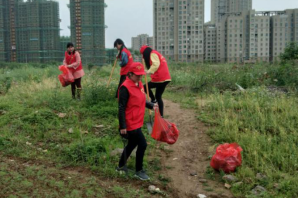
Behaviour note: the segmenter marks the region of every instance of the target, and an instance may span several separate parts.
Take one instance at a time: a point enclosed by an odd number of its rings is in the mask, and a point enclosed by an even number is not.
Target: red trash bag
[[[177,140],[179,135],[179,131],[174,123],[172,123],[162,118],[159,112],[159,110],[155,110],[155,115],[154,124],[151,136],[154,139],[158,141],[165,142],[169,144],[174,144]]]
[[[231,143],[233,144],[224,143],[226,144],[219,145],[216,150],[216,154],[212,157],[212,159],[210,163],[211,167],[217,170],[222,170],[226,173],[234,172],[236,168],[236,167],[241,166],[242,161],[241,152],[243,149],[236,143]]]
[[[60,67],[59,65],[59,70],[62,71],[62,74],[59,75],[58,78],[62,86],[65,87],[72,83],[73,81],[74,83],[74,78],[72,74],[66,66],[62,65]]]

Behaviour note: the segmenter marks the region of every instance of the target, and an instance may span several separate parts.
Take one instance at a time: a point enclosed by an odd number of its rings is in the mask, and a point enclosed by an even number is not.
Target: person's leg
[[[147,147],[147,143],[145,138],[141,130],[141,128],[139,129],[137,129],[137,138],[136,138],[137,140],[137,144],[138,146],[136,154],[136,172],[143,170],[143,160],[145,152]]]
[[[74,81],[72,84],[71,82],[71,86],[72,98],[75,99],[76,87],[76,85]]]
[[[114,97],[118,98],[118,92],[120,87],[126,79],[126,75],[121,75],[120,78],[117,90],[116,91],[116,96]]]
[[[138,141],[135,134],[136,134],[136,131],[131,131],[127,132],[128,134],[128,143],[126,147],[125,147],[123,151],[119,162],[119,166],[118,167],[120,168],[124,166],[125,165],[126,165],[127,160],[137,145],[137,141]]]
[[[158,103],[159,109],[161,116],[163,116],[164,110],[164,104],[162,99],[162,95],[166,87],[169,82],[165,82],[161,83],[155,83],[158,84],[156,88],[156,92],[155,96]]]
[[[81,97],[81,93],[82,89],[81,82],[81,78],[77,78],[79,79],[75,79],[75,82],[77,90],[77,97],[80,101]]]
[[[145,152],[147,145],[146,139],[145,138],[140,128],[137,132],[137,140],[138,146],[136,154],[136,171],[135,176],[142,180],[149,180],[150,178],[143,169],[143,160]]]
[[[148,81],[149,96],[151,100],[151,102],[154,102],[156,100],[154,95],[151,89],[156,88],[157,84],[158,83],[153,83],[150,81],[149,83]],[[144,86],[144,89],[147,94],[147,91],[146,84],[142,85]]]

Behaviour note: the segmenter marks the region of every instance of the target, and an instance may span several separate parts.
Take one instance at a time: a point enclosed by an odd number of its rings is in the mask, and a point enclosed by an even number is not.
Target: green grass
[[[119,156],[110,156],[110,152],[117,148],[124,148],[118,132],[118,109],[115,91],[118,83],[119,69],[115,72],[110,87],[106,88],[107,78],[111,69],[110,66],[85,70],[86,74],[82,81],[83,91],[81,101],[72,100],[70,87],[62,88],[57,77],[59,72],[57,65],[52,64],[44,65],[8,64],[0,63],[0,83],[5,86],[0,88],[0,155],[9,156],[23,160],[37,160],[42,163],[50,162],[57,164],[49,174],[46,168],[41,169],[40,173],[32,169],[30,175],[25,175],[29,170],[25,168],[23,173],[13,169],[11,174],[5,175],[5,181],[1,177],[0,187],[7,186],[4,191],[0,190],[0,197],[8,195],[15,197],[21,196],[29,197],[32,190],[35,197],[42,197],[43,192],[50,197],[102,197],[107,194],[112,194],[118,197],[137,197],[131,191],[136,192],[139,186],[130,186],[130,183],[134,183],[133,178],[126,178],[116,173],[115,169],[118,164]],[[98,182],[99,178],[93,181],[84,177],[82,183],[83,187],[75,187],[81,186],[81,182],[72,180],[68,182],[61,180],[57,177],[51,178],[51,174],[60,168],[81,166],[93,171],[95,175],[108,179],[127,179],[132,180],[121,186],[127,193],[118,195],[116,188],[107,193],[99,187],[83,186],[91,182]],[[154,173],[157,165],[151,163],[148,154],[155,145],[153,140],[147,137],[149,144],[143,167],[148,170],[152,178],[157,180],[158,174]],[[10,171],[7,162],[2,162],[4,169],[2,175]],[[134,169],[135,158],[131,158],[128,164],[130,168]],[[140,197],[146,197],[147,192],[140,189],[139,193]],[[111,181],[111,187],[120,185]],[[41,182],[38,174],[44,175]],[[32,185],[36,187],[36,183],[40,183],[36,189]],[[104,125],[98,129],[97,125]],[[58,117],[63,112],[64,116]],[[73,133],[68,133],[71,128]]]
[[[298,112],[296,111],[298,107],[298,99],[293,96],[281,94],[274,94],[269,92],[263,88],[249,89],[244,93],[239,92],[235,93],[226,92],[222,95],[216,94],[210,96],[210,102],[202,109],[203,113],[198,118],[208,123],[208,122],[213,125],[209,133],[216,143],[237,142],[243,149],[243,165],[236,171],[236,176],[247,183],[240,189],[235,189],[235,193],[239,195],[248,193],[255,185],[260,185],[264,187],[268,190],[267,197],[287,195],[285,197],[295,197],[298,193],[298,189],[296,185],[298,181],[298,175],[297,171],[298,165],[298,151],[297,147],[298,141],[298,134],[297,130],[298,126]],[[255,178],[257,173],[265,174],[267,177],[266,181],[259,181]],[[279,189],[274,188],[274,183],[279,183]]]
[[[114,97],[119,75],[119,67],[115,72],[110,87],[106,88],[107,79],[112,66],[88,69],[82,83],[83,87],[82,101],[76,101],[71,99],[70,87],[62,88],[57,79],[58,72],[57,65],[51,64],[46,65],[30,64],[0,63],[0,154],[2,159],[0,169],[0,179],[1,196],[20,197],[29,197],[33,195],[37,197],[45,193],[50,197],[98,197],[110,195],[114,197],[151,197],[146,191],[146,186],[135,184],[132,178],[117,175],[114,170],[117,165],[119,156],[110,156],[110,152],[116,148],[122,148],[122,143],[118,133],[117,103]],[[186,108],[196,109],[198,119],[211,126],[208,133],[216,145],[226,142],[237,142],[243,149],[243,164],[234,174],[244,183],[231,188],[236,197],[252,197],[251,190],[259,184],[268,190],[262,197],[298,197],[297,177],[298,163],[298,116],[297,81],[298,71],[297,66],[289,63],[270,65],[265,64],[247,65],[243,66],[224,64],[220,65],[208,64],[201,65],[172,63],[170,69],[173,81],[168,86],[165,97],[175,102],[179,102]],[[166,185],[172,181],[159,172],[162,168],[159,157],[149,155],[155,152],[155,141],[147,137],[148,145],[144,165],[154,182]],[[69,176],[74,180],[61,179],[71,174],[64,169],[81,167],[92,172],[90,177]],[[101,178],[112,180],[108,189],[103,184],[95,187]],[[210,178],[216,179],[218,175],[209,167],[205,174]],[[255,177],[258,172],[267,175],[265,179],[259,180]],[[29,167],[22,164],[29,160],[34,160],[40,164],[32,163]],[[134,168],[134,159],[130,159],[128,163],[129,168]],[[243,93],[239,91],[236,83],[246,89]],[[16,159],[16,163],[11,165],[9,159]],[[58,117],[59,113],[65,113],[64,117]],[[119,185],[114,180],[124,182]],[[78,184],[82,183],[83,187],[77,188]],[[47,163],[52,164],[47,169]],[[102,124],[101,128],[94,127]],[[146,128],[142,130],[146,135]],[[71,128],[73,133],[68,133]]]
[[[53,167],[48,167],[44,165],[38,166],[30,164],[24,163],[18,163],[14,160],[9,160],[1,155],[2,161],[0,163],[0,173],[1,179],[0,183],[1,193],[1,197],[67,197],[71,198],[76,197],[103,197],[107,194],[104,189],[98,185],[101,181],[97,178],[92,176],[88,177],[79,173],[75,171],[58,170],[57,168]],[[6,159],[6,161],[2,160]]]
[[[209,93],[229,91],[234,91],[238,89],[236,83],[245,88],[251,88],[257,86],[282,86],[291,89],[298,90],[298,69],[297,65],[290,63],[283,63],[283,65],[262,63],[251,65],[223,64],[197,64],[171,63],[170,68],[172,79],[170,86],[174,87],[176,91],[191,91],[194,93],[200,93],[205,92]]]
[[[281,65],[276,64],[274,65],[263,64],[251,65],[214,65],[176,64],[172,65],[172,74],[173,80],[168,89],[171,92],[164,95],[169,99],[179,102],[186,108],[197,109],[198,115],[198,119],[211,127],[208,133],[216,145],[223,143],[227,143],[237,142],[243,149],[242,155],[243,159],[242,165],[234,174],[245,184],[232,187],[232,191],[236,197],[256,197],[250,193],[255,186],[260,185],[266,188],[267,192],[259,196],[266,197],[298,197],[298,191],[297,185],[298,181],[298,151],[297,147],[298,143],[298,121],[297,74],[298,70],[297,66],[290,63],[284,63]],[[214,179],[215,172],[210,168],[206,172],[207,176]],[[257,172],[266,175],[266,179],[258,180],[256,177]],[[236,83],[246,89],[244,92],[239,91]]]

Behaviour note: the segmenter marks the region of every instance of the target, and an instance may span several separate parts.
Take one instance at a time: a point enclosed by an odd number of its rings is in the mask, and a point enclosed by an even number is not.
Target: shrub
[[[298,60],[298,43],[296,42],[292,42],[290,43],[289,43],[285,49],[284,53],[281,54],[280,57],[283,62],[293,60]]]

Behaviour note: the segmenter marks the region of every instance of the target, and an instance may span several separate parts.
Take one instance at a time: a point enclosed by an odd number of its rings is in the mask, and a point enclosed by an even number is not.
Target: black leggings
[[[155,83],[150,81],[148,84],[149,93],[150,99],[151,97],[151,102],[155,101],[156,100],[158,104],[161,116],[163,116],[164,104],[163,105],[162,95],[166,87],[169,82],[169,81],[164,82],[160,83]],[[155,97],[151,89],[154,89],[152,88],[156,88]],[[147,94],[146,86],[145,84],[144,87],[145,91]]]
[[[75,97],[76,89],[77,88],[78,89],[82,89],[81,82],[81,78],[77,78],[79,79],[75,79],[75,80],[72,84],[71,82],[71,86],[72,96]]]
[[[138,146],[136,154],[136,171],[139,171],[143,169],[143,160],[146,148],[147,148],[147,143],[145,138],[141,130],[141,128],[135,130],[127,132],[127,135],[123,136],[124,138],[128,139],[128,143],[126,147],[124,149],[119,162],[119,167],[123,167],[126,163],[127,160],[131,154],[134,149]]]
[[[118,93],[119,89],[122,84],[126,79],[126,75],[122,75],[121,74],[120,79],[116,93],[116,98],[118,98]]]

